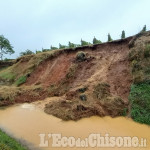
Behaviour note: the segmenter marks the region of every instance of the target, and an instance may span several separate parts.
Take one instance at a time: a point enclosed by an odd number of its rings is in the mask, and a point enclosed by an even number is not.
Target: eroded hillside
[[[141,38],[143,45],[147,44],[150,40],[149,32],[132,37],[107,43],[95,45],[80,47],[73,49],[54,50],[49,52],[40,53],[35,55],[24,56],[17,59],[14,65],[5,69],[0,72],[0,79],[3,84],[0,88],[0,105],[6,105],[15,103],[30,102],[38,100],[42,100],[48,97],[55,97],[55,100],[50,101],[45,107],[45,112],[66,120],[76,120],[85,117],[96,115],[102,116],[109,115],[113,117],[128,114],[130,110],[128,98],[131,85],[135,79],[132,73],[132,63],[129,57],[130,52],[130,48],[136,47],[136,43]],[[146,40],[143,38],[147,37]]]

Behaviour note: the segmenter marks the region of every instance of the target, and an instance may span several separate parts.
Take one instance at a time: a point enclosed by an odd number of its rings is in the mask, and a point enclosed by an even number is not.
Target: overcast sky
[[[120,38],[121,32],[124,29],[127,37],[128,36],[135,34],[141,30],[146,23],[147,29],[150,30],[150,0],[127,0],[123,1],[119,0],[0,0],[0,34],[1,34],[8,38],[14,49],[16,53],[10,56],[15,58],[18,57],[20,52],[29,49],[33,51],[40,50],[43,48],[50,48],[51,45],[59,47],[58,46],[59,43],[67,45],[69,40],[70,41],[79,45],[81,38],[91,43],[94,36],[99,39],[103,42],[107,41],[107,35],[109,32],[114,40]]]

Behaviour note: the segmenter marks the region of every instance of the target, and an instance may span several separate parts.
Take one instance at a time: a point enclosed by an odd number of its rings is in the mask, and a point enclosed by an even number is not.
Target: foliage
[[[70,48],[75,48],[76,46],[76,44],[72,43],[69,41],[68,46]]]
[[[125,37],[125,31],[123,30],[121,35],[121,39],[124,39]]]
[[[41,53],[41,51],[37,50],[36,49],[36,54]]]
[[[59,48],[56,47],[53,47],[51,44],[51,50],[55,50]]]
[[[102,43],[99,39],[98,41],[94,36],[93,40],[93,44],[101,44]]]
[[[59,49],[64,49],[68,47],[64,45],[63,44],[62,46],[59,42]]]
[[[23,76],[19,77],[17,81],[16,80],[15,85],[19,86],[24,83],[26,82],[27,78],[26,76]]]
[[[85,41],[81,39],[81,46],[85,46],[90,45],[90,43]]]
[[[109,33],[108,36],[108,42],[112,41],[111,35]]]
[[[83,51],[79,51],[76,55],[76,60],[81,62],[85,60],[86,60],[86,55]]]
[[[46,52],[51,50],[50,49],[42,49],[42,52]]]
[[[8,69],[9,70],[3,70],[0,74],[0,79],[5,80],[12,82],[15,80],[16,76],[16,74],[15,74]]]
[[[146,32],[146,25],[144,25],[143,30],[142,28],[141,32]]]
[[[20,55],[21,56],[27,55],[31,55],[35,53],[33,52],[32,51],[27,49],[25,52],[21,52]]]
[[[10,43],[8,39],[7,39],[2,35],[0,35],[0,55],[1,61],[3,59],[3,55],[6,54],[13,54],[14,52],[13,48]]]
[[[148,82],[144,82],[139,84],[134,84],[131,86],[131,90],[129,98],[129,102],[130,101],[132,106],[131,111],[131,116],[133,119],[134,120],[138,122],[148,124],[150,125],[150,93],[149,95],[150,88],[150,84],[149,84],[150,82],[146,81]]]
[[[0,149],[3,150],[28,150],[24,147],[18,142],[12,138],[2,131],[0,129]]]
[[[128,110],[128,108],[124,108],[122,114],[122,116],[127,116]]]

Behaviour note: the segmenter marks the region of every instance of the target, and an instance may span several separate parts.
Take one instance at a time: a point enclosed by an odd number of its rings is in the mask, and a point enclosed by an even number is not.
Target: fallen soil
[[[20,73],[18,70],[17,78],[21,75],[27,75],[27,81],[19,87],[21,92],[14,94],[13,101],[11,101],[6,98],[2,101],[0,101],[0,105],[14,103],[28,102],[32,102],[38,100],[42,100],[48,97],[54,97],[55,100],[49,101],[45,104],[44,111],[49,114],[53,115],[60,118],[64,120],[77,120],[84,117],[88,117],[93,115],[104,116],[108,115],[113,117],[123,115],[128,113],[128,104],[129,106],[128,98],[132,81],[129,58],[129,45],[134,37],[130,37],[125,39],[120,40],[91,46],[80,47],[75,49],[57,50],[50,53],[45,53],[32,56],[23,57],[18,59],[12,67],[10,71],[20,69]],[[25,90],[26,87],[32,87],[36,89]],[[3,100],[4,97],[0,92],[0,96]],[[38,90],[34,87],[39,86],[41,87]],[[24,66],[22,69],[19,67]]]

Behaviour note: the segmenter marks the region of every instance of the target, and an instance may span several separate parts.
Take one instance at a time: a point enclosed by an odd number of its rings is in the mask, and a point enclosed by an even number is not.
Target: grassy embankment
[[[129,96],[129,100],[131,104],[131,117],[137,122],[146,124],[150,125],[150,44],[145,44],[145,46],[140,48],[141,47],[139,47],[135,49],[133,48],[130,53],[129,56],[130,62],[131,60],[131,64],[133,79],[133,83],[131,87],[131,91]]]
[[[28,149],[23,146],[18,142],[9,136],[4,132],[1,130],[0,131],[0,150],[26,150]]]

